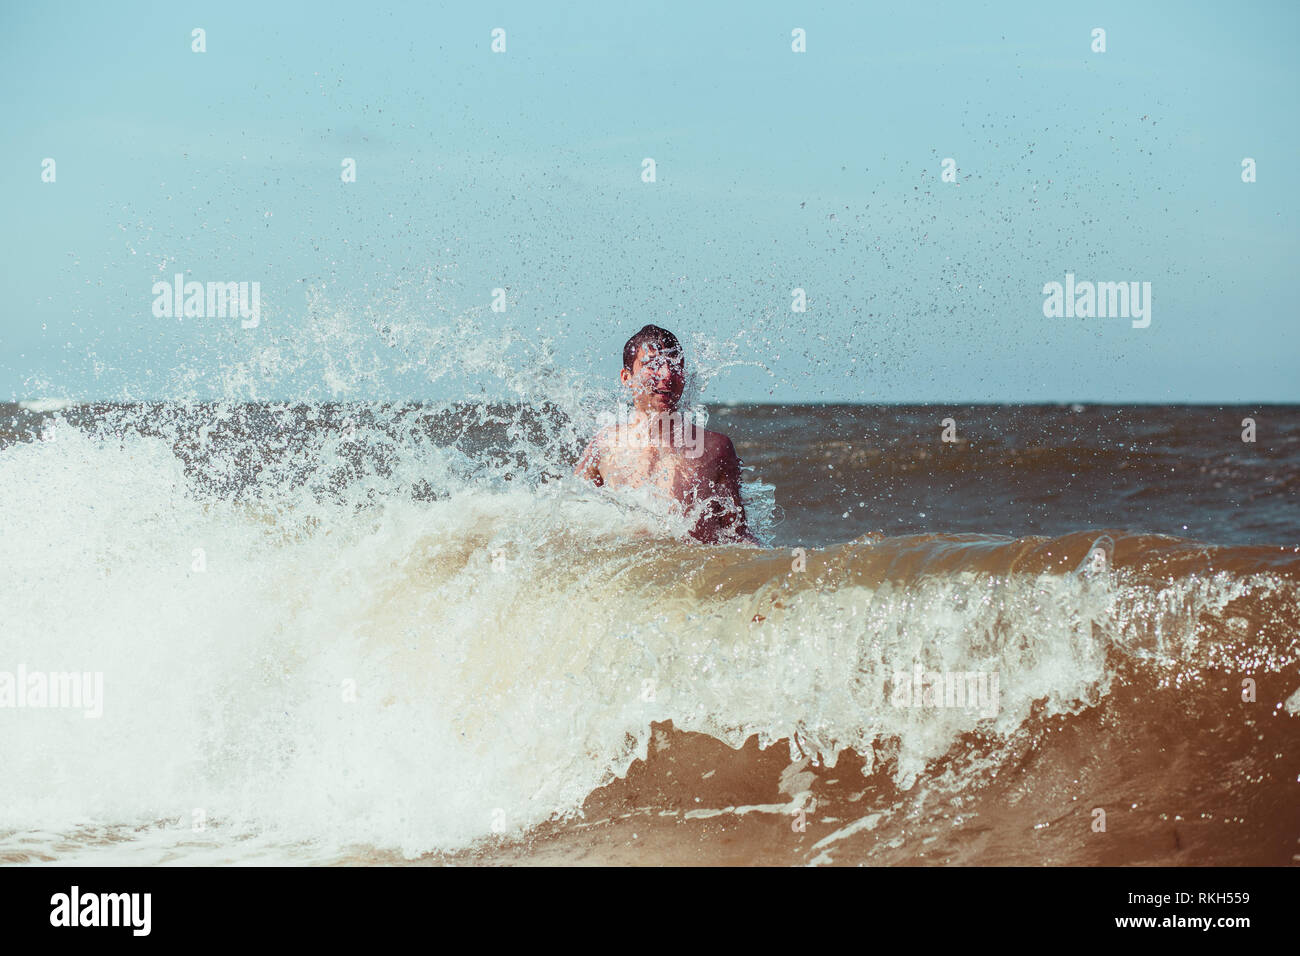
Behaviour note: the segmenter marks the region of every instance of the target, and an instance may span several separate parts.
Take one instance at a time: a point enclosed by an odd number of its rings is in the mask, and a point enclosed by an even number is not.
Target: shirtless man
[[[677,409],[684,387],[684,356],[676,336],[661,328],[648,324],[625,343],[620,380],[632,391],[633,409],[626,423],[605,426],[594,437],[579,460],[574,473],[602,487],[636,487],[648,485],[678,503],[688,517],[695,520],[691,535],[703,543],[759,543],[748,529],[739,485],[740,463],[731,440],[722,434],[706,430],[687,420]]]

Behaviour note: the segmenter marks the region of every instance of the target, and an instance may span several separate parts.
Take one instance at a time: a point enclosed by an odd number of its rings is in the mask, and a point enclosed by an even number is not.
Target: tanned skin
[[[632,391],[633,409],[626,425],[605,426],[594,437],[577,463],[574,473],[598,485],[613,488],[651,486],[680,504],[687,514],[699,514],[690,536],[706,544],[745,542],[760,545],[747,526],[740,488],[740,463],[731,440],[723,434],[684,423],[678,408],[685,382],[683,357],[679,349],[660,350],[643,342],[631,368],[622,368],[619,380]]]

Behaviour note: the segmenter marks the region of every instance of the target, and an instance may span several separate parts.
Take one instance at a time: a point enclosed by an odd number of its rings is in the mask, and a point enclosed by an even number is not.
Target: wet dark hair
[[[631,371],[641,346],[646,344],[658,351],[676,350],[680,355],[682,347],[674,334],[658,326],[648,324],[632,336],[626,343],[623,350],[623,367]]]

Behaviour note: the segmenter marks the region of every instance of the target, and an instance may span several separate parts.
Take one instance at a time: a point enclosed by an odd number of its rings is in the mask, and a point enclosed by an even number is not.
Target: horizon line
[[[972,399],[852,401],[843,400],[803,401],[755,401],[751,400],[700,402],[705,408],[768,407],[868,407],[915,406],[1078,406],[1251,407],[1300,407],[1300,398],[1291,401],[1238,399],[1230,400],[1126,400],[1062,399],[1008,400]],[[194,399],[172,398],[102,398],[76,399],[60,397],[3,400],[0,405],[15,405],[60,403],[53,411],[71,407],[98,405],[184,404],[189,405],[223,404],[288,405],[402,404],[423,405],[453,404],[468,405],[490,404],[501,405],[540,405],[555,402],[497,398],[431,399],[423,398],[364,398],[342,399],[270,398],[208,398]]]

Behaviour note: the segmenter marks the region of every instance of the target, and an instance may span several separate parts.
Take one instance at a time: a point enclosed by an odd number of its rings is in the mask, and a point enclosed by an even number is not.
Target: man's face
[[[666,349],[662,351],[644,343],[639,349],[631,370],[623,369],[620,376],[623,383],[632,389],[634,406],[646,411],[670,411],[676,408],[684,388],[684,359],[679,349]]]

